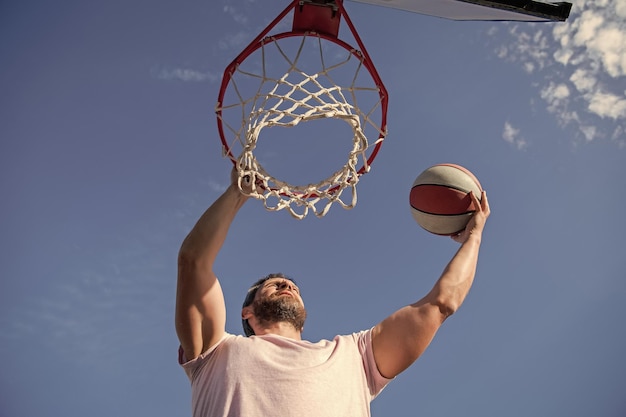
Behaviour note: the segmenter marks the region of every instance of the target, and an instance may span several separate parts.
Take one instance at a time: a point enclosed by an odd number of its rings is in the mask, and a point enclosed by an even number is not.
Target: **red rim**
[[[366,173],[366,167],[371,165],[379,151],[386,134],[388,98],[387,91],[360,38],[346,12],[341,0],[335,0],[339,15],[343,17],[351,33],[358,45],[358,49],[335,36],[321,32],[309,31],[298,31],[294,30],[273,35],[267,35],[274,27],[286,17],[289,12],[299,6],[300,0],[294,0],[227,66],[224,72],[216,106],[216,111],[218,130],[225,155],[236,165],[237,161],[231,150],[226,137],[222,120],[222,112],[221,108],[226,91],[233,76],[238,66],[252,54],[266,44],[290,37],[317,37],[331,42],[345,49],[358,59],[367,70],[379,91],[381,118],[379,128],[381,132],[367,157],[366,162],[357,171],[358,177]],[[339,187],[335,186],[327,191],[331,192]],[[302,197],[318,197],[314,195]]]

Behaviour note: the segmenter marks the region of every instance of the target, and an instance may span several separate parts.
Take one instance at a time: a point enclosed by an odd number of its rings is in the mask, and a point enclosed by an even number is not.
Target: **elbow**
[[[455,286],[436,286],[429,295],[432,304],[438,308],[439,312],[444,320],[450,316],[456,313],[461,306],[467,294],[467,290],[463,287]]]
[[[197,246],[189,236],[187,236],[181,245],[178,254],[178,266],[189,266],[196,265],[200,261],[202,257],[202,253]]]
[[[457,311],[458,307],[450,303],[438,303],[438,305],[439,311],[444,320],[451,316],[452,315]]]
[[[196,266],[204,267],[212,265],[213,263],[219,247],[204,242],[196,236],[189,234],[183,241],[178,253],[178,266],[198,267]]]
[[[178,276],[183,279],[195,276],[198,274],[212,273],[213,258],[191,248],[187,248],[183,245],[179,251],[177,263],[178,263]]]
[[[190,265],[194,263],[194,258],[195,258],[192,252],[187,249],[184,244],[182,245],[180,249],[178,255],[178,266],[181,267]]]
[[[189,259],[191,255],[191,251],[190,248],[191,246],[190,241],[190,237],[188,234],[182,242],[178,252],[178,262],[184,261]]]
[[[183,245],[179,251],[178,256],[178,265],[179,271],[189,271],[194,269],[198,267],[201,260],[196,252],[187,248]]]
[[[192,258],[192,253],[187,247],[184,242],[180,247],[178,254],[178,261],[179,263],[188,261],[188,260]]]
[[[442,318],[442,321],[453,315],[460,307],[460,302],[455,301],[453,297],[437,297],[435,304],[437,307]]]

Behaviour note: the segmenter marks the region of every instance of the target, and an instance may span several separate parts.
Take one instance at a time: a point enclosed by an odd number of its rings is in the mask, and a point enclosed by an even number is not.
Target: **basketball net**
[[[386,91],[339,1],[328,2],[340,10],[330,10],[326,2],[315,1],[302,7],[296,0],[226,69],[216,111],[225,156],[229,157],[237,167],[239,188],[246,194],[263,201],[264,206],[271,211],[287,209],[294,218],[303,219],[310,211],[319,217],[325,216],[334,202],[346,209],[354,208],[357,201],[356,186],[362,174],[369,172],[371,163],[386,135],[386,120],[387,98]],[[352,146],[344,166],[321,181],[302,185],[291,184],[272,176],[259,162],[254,153],[262,129],[277,126],[291,128],[303,123],[326,118],[338,119],[348,123],[352,132]],[[343,15],[361,48],[361,52],[335,37],[341,15]],[[264,36],[291,8],[295,10],[293,31],[272,36]],[[268,68],[278,66],[277,57],[283,58],[287,71],[274,77]],[[245,68],[240,64],[253,53],[260,63]],[[311,41],[315,46],[318,63],[310,65]],[[345,52],[341,59],[337,59],[337,48],[328,48],[328,40]],[[229,88],[234,102],[224,103],[226,88]],[[320,19],[320,12],[325,16],[327,10],[334,21]],[[366,135],[369,129],[377,137],[371,142]],[[361,100],[361,94],[367,94],[376,100]],[[257,184],[250,190],[242,184]],[[341,82],[334,79],[336,74],[342,74]],[[225,117],[228,112],[238,115],[232,118]],[[307,62],[302,58],[306,49]],[[287,38],[291,43],[284,47]],[[292,47],[295,37],[297,47]],[[330,50],[334,57],[327,57]],[[368,108],[361,108],[365,102]],[[307,155],[294,155],[303,158]]]

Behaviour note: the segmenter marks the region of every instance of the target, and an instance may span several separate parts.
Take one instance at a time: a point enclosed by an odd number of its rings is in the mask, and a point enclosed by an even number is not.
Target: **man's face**
[[[264,282],[257,292],[254,300],[252,306],[255,317],[262,323],[288,322],[293,325],[296,330],[302,331],[306,317],[306,311],[298,288],[291,280],[284,278],[271,278]]]

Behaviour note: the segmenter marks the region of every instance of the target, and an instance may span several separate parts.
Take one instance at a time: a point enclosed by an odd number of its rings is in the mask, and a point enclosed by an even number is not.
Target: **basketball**
[[[410,192],[410,202],[412,214],[417,223],[424,229],[431,233],[439,235],[454,235],[464,230],[476,209],[469,194],[471,190],[480,201],[482,189],[479,181],[467,168],[454,164],[437,164],[426,169],[415,179]]]

